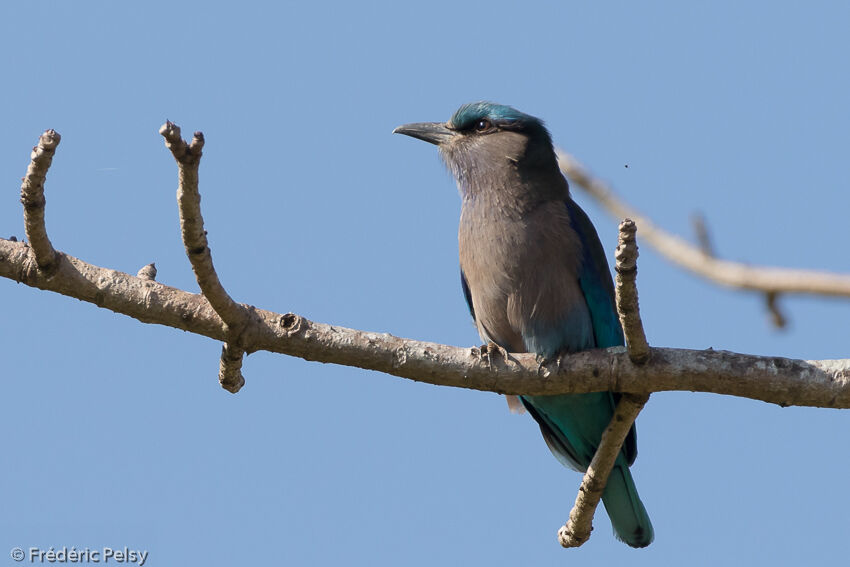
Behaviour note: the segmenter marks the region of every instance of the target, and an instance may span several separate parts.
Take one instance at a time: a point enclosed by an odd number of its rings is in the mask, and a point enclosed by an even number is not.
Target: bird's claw
[[[488,367],[492,367],[493,359],[493,355],[498,354],[504,363],[509,362],[509,355],[507,350],[492,341],[487,342],[489,343],[479,346],[479,361],[484,362],[486,360]]]
[[[555,357],[546,357],[538,355],[537,358],[538,365],[537,372],[538,375],[541,374],[544,369],[554,362],[556,366],[556,368],[560,368],[562,363],[563,357],[562,353],[558,353]]]

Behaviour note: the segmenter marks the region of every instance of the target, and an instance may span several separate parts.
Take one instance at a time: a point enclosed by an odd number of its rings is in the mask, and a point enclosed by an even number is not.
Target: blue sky
[[[720,256],[756,264],[846,271],[850,76],[846,71],[850,8],[839,2],[575,3],[523,6],[513,3],[207,3],[29,2],[0,7],[0,70],[5,80],[0,159],[2,236],[23,235],[18,189],[32,146],[46,127],[64,136],[47,183],[47,229],[56,248],[93,263],[131,273],[155,260],[160,282],[196,292],[197,287],[180,243],[175,203],[176,167],[156,130],[167,118],[207,136],[200,183],[213,256],[224,284],[238,301],[331,323],[461,346],[479,342],[461,297],[457,264],[458,193],[432,146],[390,133],[399,123],[447,119],[461,103],[488,98],[545,119],[556,141],[667,230],[691,237],[691,213],[704,213]],[[510,415],[497,395],[422,385],[370,372],[257,353],[245,360],[246,387],[234,397],[216,384],[220,345],[202,337],[137,322],[84,303],[2,280],[0,286],[3,369],[0,564],[14,564],[6,550],[16,547],[146,548],[149,565],[207,564],[358,565],[611,565],[811,564],[844,555],[848,533],[848,415],[841,411],[776,407],[755,401],[695,393],[656,393],[638,420],[640,455],[633,472],[658,536],[652,547],[637,552],[616,541],[601,510],[590,542],[578,550],[561,550],[555,537],[573,502],[580,477],[552,459],[530,417]],[[656,346],[719,349],[811,359],[848,357],[849,301],[782,297],[791,328],[781,333],[770,327],[761,297],[715,287],[680,271],[643,246],[638,283],[648,339]],[[579,194],[611,256],[618,223]]]

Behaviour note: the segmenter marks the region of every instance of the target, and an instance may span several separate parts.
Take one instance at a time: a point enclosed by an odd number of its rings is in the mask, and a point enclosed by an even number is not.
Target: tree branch
[[[219,381],[223,388],[233,393],[238,392],[245,383],[244,377],[241,372],[245,350],[227,341],[222,347],[222,351],[220,359],[219,376]]]
[[[540,367],[532,354],[513,354],[506,360],[482,360],[475,348],[461,348],[350,329],[314,322],[293,314],[281,314],[241,305],[253,313],[239,343],[247,353],[264,350],[321,362],[360,367],[426,383],[510,394],[543,395],[605,391],[639,394],[661,391],[699,391],[745,397],[786,406],[793,405],[850,409],[850,360],[807,361],[739,354],[724,351],[651,348],[649,364],[633,365],[624,347],[587,351],[564,357],[559,367]],[[227,342],[229,329],[205,297],[111,269],[96,266],[57,251],[51,275],[39,269],[32,247],[24,243],[0,239],[0,275],[36,288],[57,292],[134,318],[142,322],[164,325]]]
[[[56,253],[47,235],[44,210],[46,202],[44,195],[44,183],[56,149],[61,139],[58,133],[51,129],[46,131],[40,136],[38,144],[32,151],[31,160],[21,186],[21,201],[23,205],[26,237],[32,249],[37,265],[41,270],[48,271],[53,267]]]
[[[559,529],[558,537],[560,544],[565,548],[582,546],[589,538],[592,530],[592,521],[618,454],[637,416],[648,400],[649,394],[628,394],[622,396],[608,425],[601,438],[600,443],[584,476],[573,508],[570,513],[568,523]],[[616,288],[616,305],[621,325],[624,330],[629,357],[634,364],[641,365],[649,362],[651,351],[645,336],[640,315],[636,283],[638,248],[635,237],[636,227],[632,219],[625,219],[619,226],[618,246],[615,254]]]
[[[693,213],[691,216],[691,222],[694,228],[696,238],[700,249],[707,255],[713,257],[715,256],[714,249],[712,245],[706,222],[704,216],[700,213]]]
[[[563,357],[560,367],[538,365],[533,354],[513,353],[506,362],[497,357],[482,360],[476,348],[462,348],[339,327],[311,321],[294,314],[282,314],[258,309],[242,337],[246,352],[264,350],[320,362],[360,367],[426,383],[507,394],[544,395],[606,391],[640,394],[662,391],[697,391],[745,397],[785,406],[850,408],[850,360],[799,360],[741,354],[725,351],[651,348],[650,363],[634,366],[624,347],[586,351]],[[26,244],[0,239],[0,276],[85,301],[144,322],[165,325],[226,342],[226,326],[203,296],[113,270],[95,266],[61,252],[57,253],[56,268],[52,278],[39,271]]]
[[[765,295],[766,306],[771,316],[771,321],[776,328],[781,329],[787,325],[787,320],[783,314],[779,306],[778,301],[779,295],[775,292],[767,292]]]
[[[241,336],[249,322],[249,312],[230,297],[221,283],[214,266],[206,235],[200,204],[200,194],[198,184],[198,171],[204,143],[202,132],[195,132],[191,143],[187,144],[182,138],[180,127],[168,121],[160,129],[160,133],[165,139],[165,143],[178,163],[179,179],[177,195],[182,237],[185,249],[201,291],[224,322],[226,326],[228,339],[222,350],[220,361],[219,379],[221,386],[233,393],[238,392],[245,382],[241,372],[244,349],[240,346]]]
[[[180,128],[171,122],[167,122],[160,128],[160,132],[178,164],[179,182],[177,195],[182,237],[185,249],[201,291],[225,323],[231,325],[242,321],[244,309],[231,298],[222,285],[215,270],[207,240],[200,205],[200,196],[198,186],[198,172],[204,141],[202,132],[196,132],[190,145],[180,138]]]
[[[638,249],[635,238],[636,226],[633,220],[625,219],[619,226],[618,246],[615,252],[616,292],[616,307],[618,312],[620,323],[623,329],[630,358],[635,364],[643,364],[648,361],[650,354],[650,348],[645,335],[639,310],[638,295],[636,284]]]
[[[632,218],[640,228],[642,237],[667,259],[704,278],[729,287],[779,294],[784,293],[796,293],[829,296],[850,297],[850,275],[824,272],[767,267],[757,267],[718,259],[705,251],[688,243],[682,239],[658,228],[648,219],[617,198],[606,184],[590,175],[587,170],[573,157],[559,150],[558,158],[561,171],[617,218]]]
[[[599,446],[585,474],[578,493],[575,504],[570,514],[568,522],[558,530],[558,538],[561,545],[566,548],[580,546],[589,539],[592,529],[592,519],[605,488],[608,478],[623,444],[637,416],[649,398],[646,394],[637,396],[628,394],[621,397],[610,423],[603,433]]]

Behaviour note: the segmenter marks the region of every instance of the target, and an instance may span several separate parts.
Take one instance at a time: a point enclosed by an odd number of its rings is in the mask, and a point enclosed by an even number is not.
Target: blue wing
[[[624,345],[624,338],[616,310],[613,283],[604,251],[595,229],[586,214],[572,199],[567,199],[566,204],[573,228],[581,239],[583,254],[579,277],[579,282],[591,315],[596,347],[601,348]]]
[[[582,241],[583,256],[579,278],[579,282],[591,315],[593,329],[597,348],[625,345],[623,333],[616,310],[614,287],[605,253],[595,228],[584,211],[573,200],[568,198],[565,203],[569,212],[572,225]],[[636,430],[633,425],[623,446],[623,451],[629,465],[633,464],[637,456],[637,445]],[[612,402],[615,407],[620,398],[620,394],[612,393]]]

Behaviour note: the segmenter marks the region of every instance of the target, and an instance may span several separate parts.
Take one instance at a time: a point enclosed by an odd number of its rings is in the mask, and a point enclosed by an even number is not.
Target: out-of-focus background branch
[[[631,217],[640,227],[642,238],[669,261],[701,277],[720,285],[745,290],[763,292],[775,326],[781,328],[787,324],[776,303],[780,294],[804,294],[818,296],[850,298],[850,274],[783,268],[756,266],[719,259],[714,254],[705,220],[702,215],[692,217],[697,245],[690,244],[682,238],[658,228],[655,223],[619,198],[605,182],[595,177],[574,157],[560,150],[557,157],[563,173],[615,218]]]

